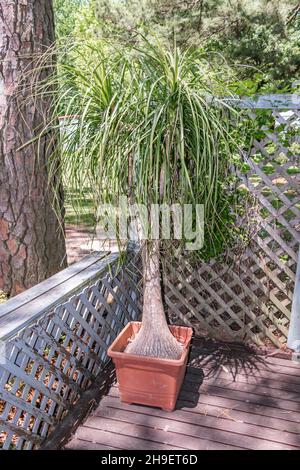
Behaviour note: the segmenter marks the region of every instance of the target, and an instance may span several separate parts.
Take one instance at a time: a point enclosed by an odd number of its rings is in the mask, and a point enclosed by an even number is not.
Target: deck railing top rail
[[[111,254],[107,252],[101,253],[93,253],[85,257],[77,263],[72,265],[33,287],[0,305],[0,338],[2,341],[10,339],[16,334],[33,323],[38,321],[48,311],[55,308],[55,306],[61,303],[79,289],[83,289],[87,284],[91,283],[98,278],[111,266],[118,260],[118,253]]]
[[[226,101],[233,106],[244,109],[259,109],[282,110],[295,110],[300,109],[300,95],[295,93],[288,93],[284,94],[274,94],[254,95],[250,97],[244,96],[239,96],[227,98]]]

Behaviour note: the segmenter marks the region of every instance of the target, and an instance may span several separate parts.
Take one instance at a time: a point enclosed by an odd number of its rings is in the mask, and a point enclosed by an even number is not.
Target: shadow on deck
[[[300,365],[284,359],[264,358],[245,346],[236,344],[216,343],[215,341],[195,339],[193,344],[186,376],[175,411],[170,413],[154,408],[137,405],[127,405],[120,402],[113,369],[109,367],[106,371],[107,378],[101,390],[98,383],[86,392],[63,428],[56,435],[56,442],[48,441],[47,448],[62,447],[66,449],[112,449],[156,450],[247,449],[300,449]]]

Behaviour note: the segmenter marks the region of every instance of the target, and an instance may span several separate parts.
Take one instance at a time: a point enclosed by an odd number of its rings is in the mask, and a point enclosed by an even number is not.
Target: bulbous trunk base
[[[132,342],[127,345],[126,353],[160,358],[174,359],[177,360],[182,356],[183,351],[183,347],[172,334],[167,323],[163,306],[161,291],[160,278],[159,253],[159,243],[158,241],[151,246],[151,251],[145,247],[142,254],[143,262],[144,286],[143,312],[142,325],[140,330]]]
[[[177,360],[180,359],[183,353],[183,347],[172,334],[167,325],[167,328],[163,328],[158,331],[150,327],[149,328],[142,326],[139,332],[133,340],[126,348],[127,353],[145,356],[169,359]]]

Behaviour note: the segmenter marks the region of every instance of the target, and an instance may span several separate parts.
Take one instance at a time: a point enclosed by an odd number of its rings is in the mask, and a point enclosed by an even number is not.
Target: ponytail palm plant
[[[77,116],[67,132],[63,133],[60,146],[55,153],[50,164],[50,173],[59,170],[68,180],[68,185],[79,190],[88,187],[92,188],[96,205],[103,203],[116,203],[121,195],[127,195],[132,203],[145,205],[149,214],[151,204],[204,204],[205,243],[212,247],[225,240],[223,214],[226,209],[226,192],[225,185],[234,141],[230,138],[229,109],[220,97],[228,93],[220,77],[220,70],[215,71],[199,51],[181,51],[175,47],[170,51],[158,43],[152,44],[146,41],[137,48],[127,47],[111,49],[107,51],[97,48],[78,49],[76,57],[73,50],[73,60],[60,65],[58,74],[47,88],[47,93],[56,90],[52,121],[46,124],[43,134],[52,126],[57,126],[57,117],[62,114]],[[144,286],[142,325],[140,331],[128,347],[127,351],[133,354],[175,359],[182,355],[181,346],[170,332],[165,315],[162,298],[160,268],[160,257],[164,242],[147,240],[142,243],[143,276]]]

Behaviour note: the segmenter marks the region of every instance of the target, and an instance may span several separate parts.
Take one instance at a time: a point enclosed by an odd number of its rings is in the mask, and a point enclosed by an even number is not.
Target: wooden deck
[[[293,363],[290,360],[259,356],[249,349],[238,345],[218,344],[214,342],[198,340],[194,344],[185,380],[175,412],[169,413],[156,408],[122,404],[119,399],[117,385],[114,381],[107,395],[102,398],[94,410],[78,428],[65,447],[66,449],[99,450],[103,449],[164,450],[201,450],[278,449],[286,450],[300,449],[300,365]]]

